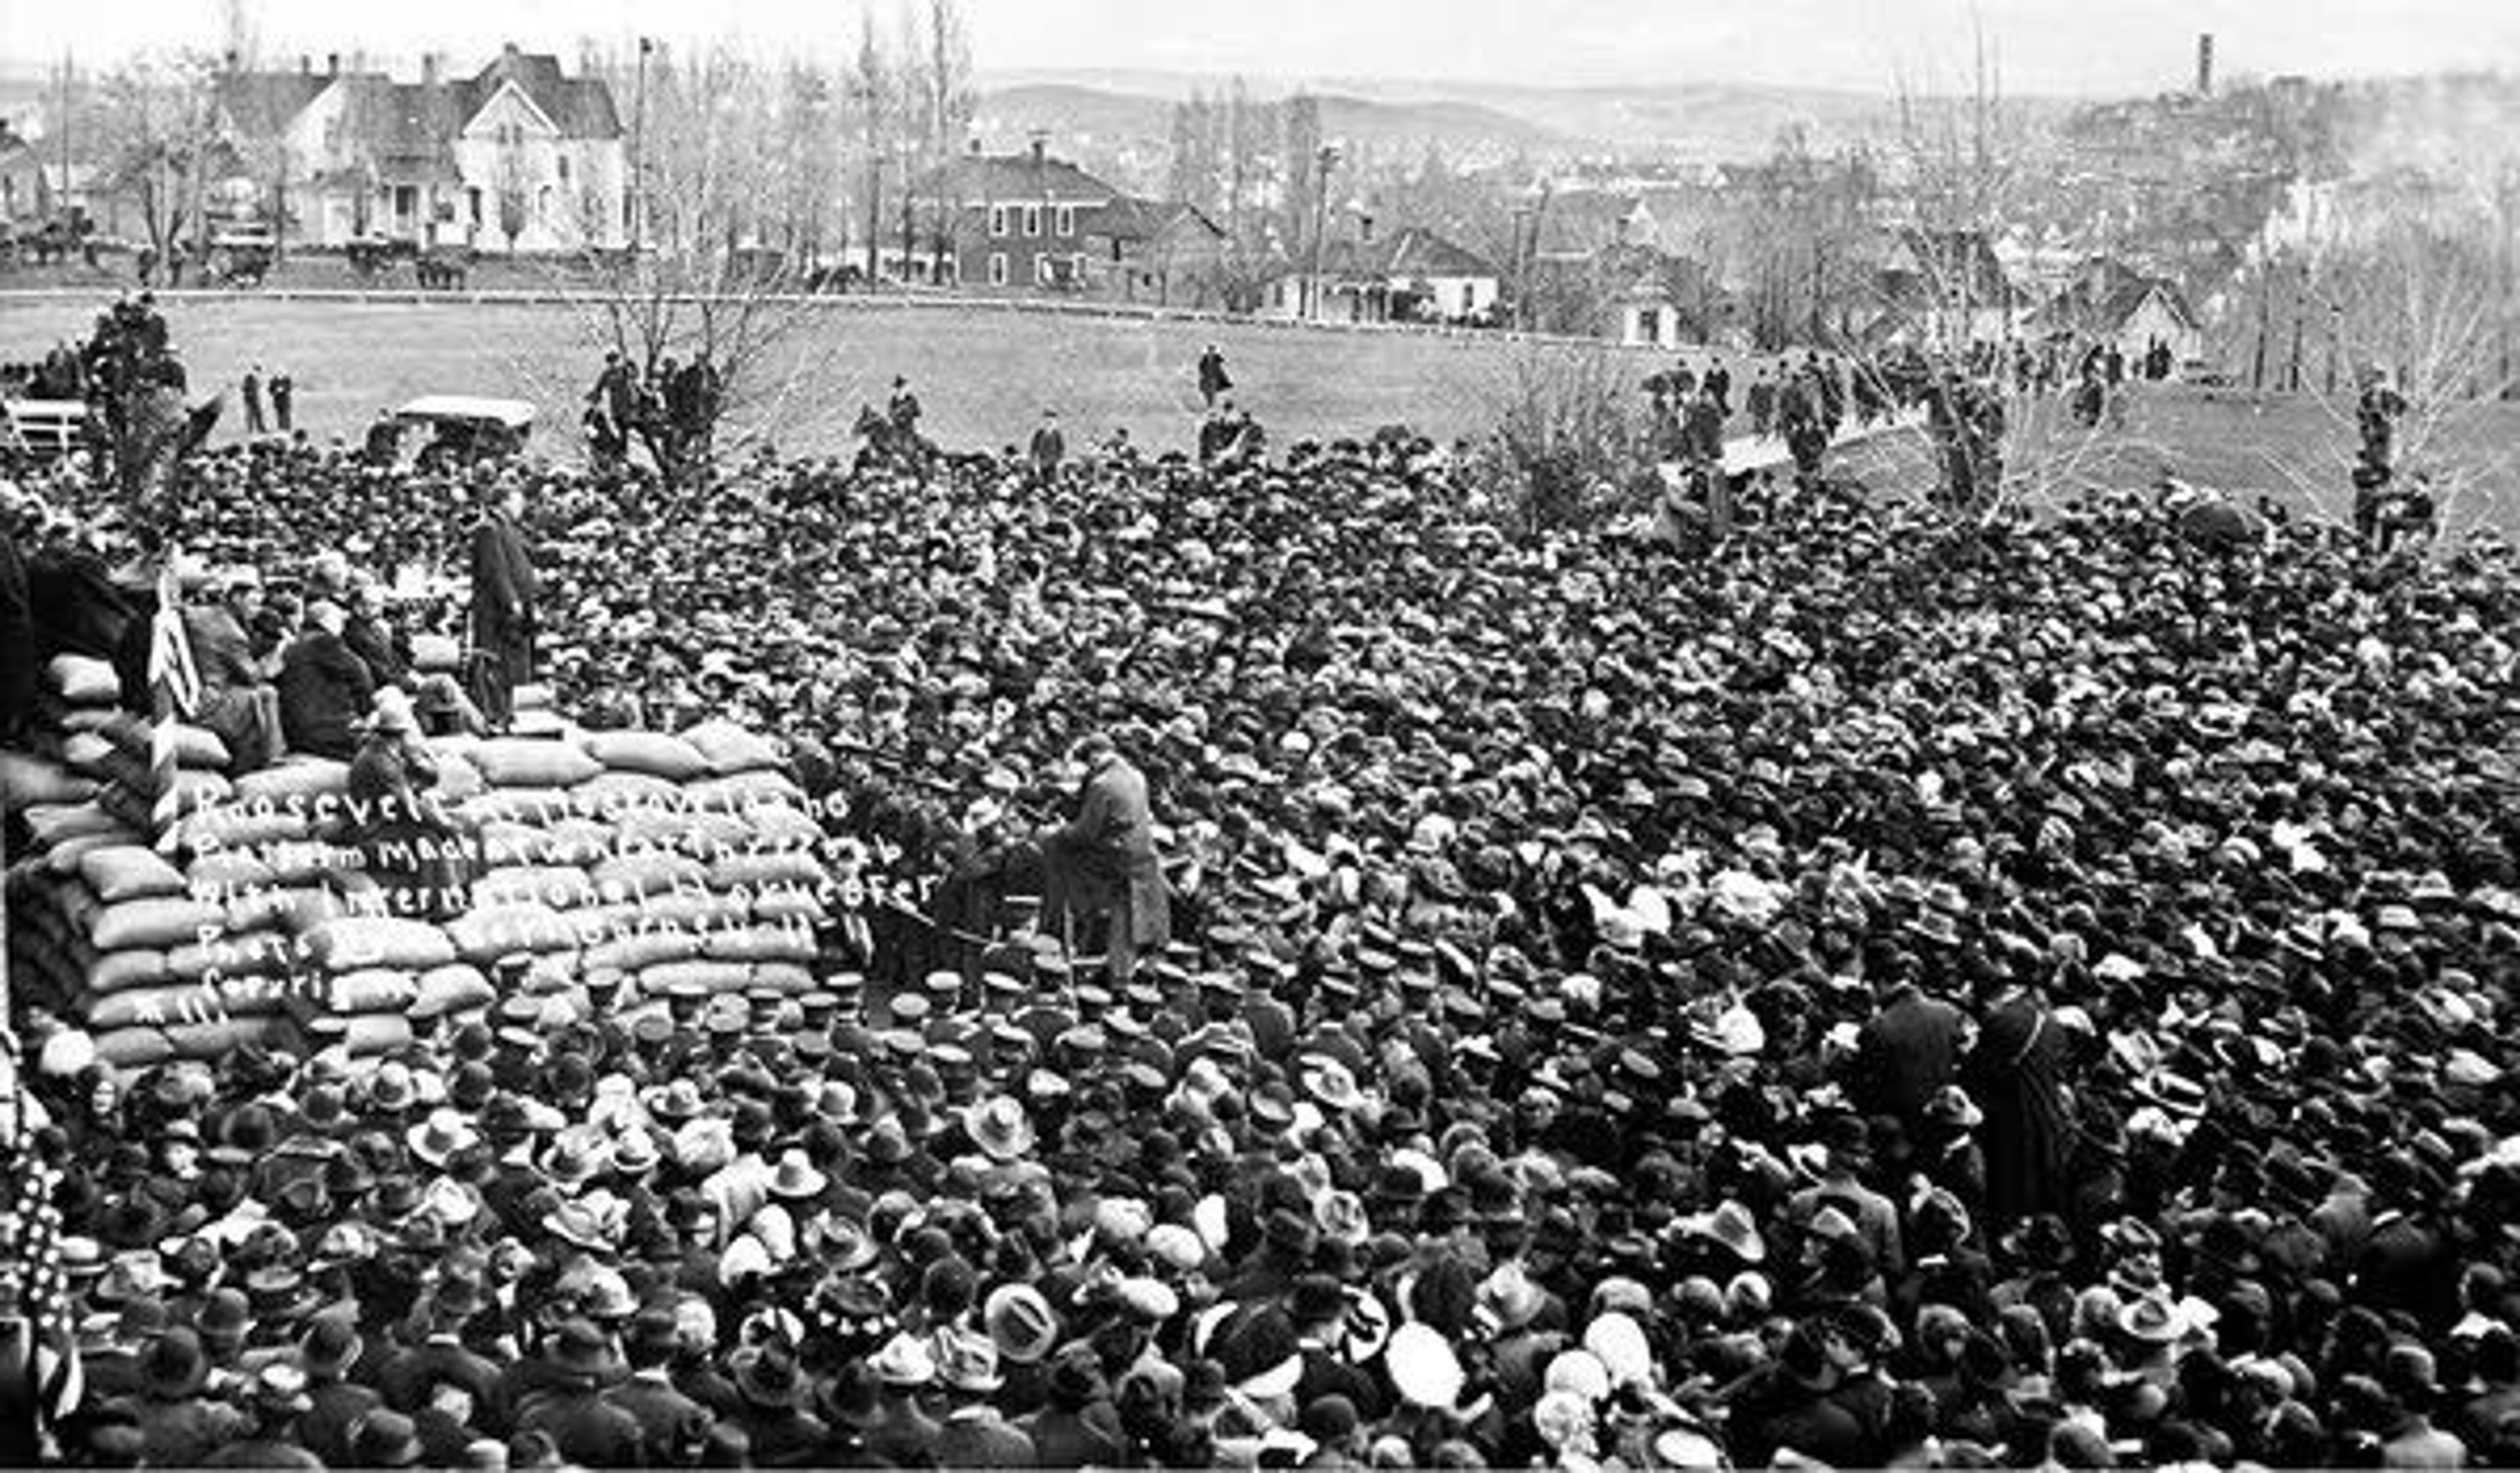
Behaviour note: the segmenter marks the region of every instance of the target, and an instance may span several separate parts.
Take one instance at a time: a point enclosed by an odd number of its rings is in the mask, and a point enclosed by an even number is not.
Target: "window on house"
[[[1052,283],[1053,262],[1051,257],[1045,254],[1034,256],[1034,285],[1039,286],[1048,286]]]
[[[1005,253],[992,253],[988,258],[988,283],[993,287],[1004,287],[1009,283],[1009,266],[1008,257]]]
[[[559,180],[563,186],[570,182],[570,161],[564,154],[556,159],[558,176]]]
[[[1042,207],[1035,205],[1026,205],[1024,208],[1024,234],[1028,237],[1038,238],[1042,233],[1043,220]]]
[[[1056,222],[1057,234],[1060,237],[1065,238],[1074,237],[1076,222],[1075,207],[1071,205],[1059,205],[1056,211]]]
[[[483,191],[479,186],[467,187],[468,213],[470,224],[476,228],[483,224]]]
[[[535,212],[538,218],[550,218],[552,211],[553,189],[547,185],[541,187],[537,190]]]
[[[393,210],[397,216],[408,217],[417,212],[419,197],[416,186],[400,185],[392,187]]]
[[[1084,253],[1078,253],[1072,258],[1070,270],[1070,280],[1081,285],[1086,278],[1088,266],[1088,257]]]
[[[1002,205],[989,207],[989,230],[992,237],[1003,238],[1009,234],[1010,223],[1008,207]]]

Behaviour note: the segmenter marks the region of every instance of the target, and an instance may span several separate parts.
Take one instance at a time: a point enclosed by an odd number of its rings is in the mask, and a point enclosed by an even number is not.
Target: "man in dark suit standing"
[[[1941,1087],[1954,1082],[1965,1040],[1963,1016],[1953,1003],[1927,996],[1912,980],[1901,980],[1882,993],[1879,1010],[1858,1033],[1850,1096],[1863,1113],[1890,1115],[1912,1127]]]
[[[1223,356],[1220,349],[1212,344],[1206,346],[1197,363],[1197,385],[1204,408],[1213,411],[1221,395],[1231,390],[1233,385],[1227,373]]]
[[[472,531],[471,547],[472,599],[471,629],[476,667],[474,699],[493,728],[504,730],[512,717],[514,686],[532,680],[538,582],[520,525],[523,506],[523,488],[513,482],[504,484]]]
[[[1153,838],[1150,804],[1145,776],[1120,754],[1108,736],[1098,732],[1079,741],[1069,759],[1084,771],[1069,822],[1043,832],[1046,914],[1065,918],[1108,915],[1107,970],[1114,985],[1125,985],[1133,975],[1137,954],[1146,947],[1159,948],[1170,941],[1169,897]]]
[[[1046,409],[1040,424],[1032,435],[1029,445],[1029,454],[1035,486],[1046,487],[1055,482],[1065,453],[1065,444],[1056,410]]]

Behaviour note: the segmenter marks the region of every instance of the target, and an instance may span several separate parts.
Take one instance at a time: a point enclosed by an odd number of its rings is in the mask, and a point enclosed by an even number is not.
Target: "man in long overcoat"
[[[470,618],[476,668],[474,698],[492,727],[504,730],[513,714],[513,687],[532,680],[538,583],[520,525],[523,502],[522,488],[512,483],[503,487],[472,531],[471,549],[472,596]]]
[[[1069,822],[1044,832],[1045,912],[1052,917],[1108,915],[1107,969],[1114,984],[1126,984],[1141,950],[1164,945],[1170,939],[1169,899],[1153,836],[1148,785],[1145,776],[1119,753],[1108,737],[1098,733],[1080,740],[1072,756],[1085,771]]]

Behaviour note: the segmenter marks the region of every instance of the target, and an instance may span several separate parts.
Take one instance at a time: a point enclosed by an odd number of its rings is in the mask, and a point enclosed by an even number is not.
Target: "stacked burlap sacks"
[[[189,798],[165,846],[145,826],[146,810],[112,799],[119,779],[84,776],[53,761],[11,755],[10,791],[37,836],[34,852],[12,872],[12,956],[23,998],[83,1024],[109,1063],[127,1071],[169,1059],[211,1059],[251,1038],[301,1051],[338,1044],[355,1058],[398,1050],[439,1019],[478,1015],[509,990],[540,997],[546,1022],[588,1016],[597,1006],[632,1007],[695,986],[713,995],[790,997],[813,989],[814,930],[825,914],[818,828],[767,742],[721,721],[677,737],[639,732],[437,741],[438,797],[463,836],[471,884],[435,920],[419,897],[382,891],[348,839],[345,763],[302,757],[215,785],[181,778]],[[182,732],[178,748],[205,763],[223,754]],[[134,732],[99,735],[116,750],[149,740],[145,722]]]
[[[465,754],[489,786],[462,810],[480,830],[484,864],[472,912],[447,928],[462,956],[488,966],[526,952],[525,987],[550,1000],[547,1017],[572,1017],[602,999],[633,1010],[693,988],[714,996],[793,997],[814,989],[815,930],[826,914],[820,830],[769,743],[730,723],[713,720],[679,736],[634,731],[592,732],[561,740],[511,738],[471,743]]]

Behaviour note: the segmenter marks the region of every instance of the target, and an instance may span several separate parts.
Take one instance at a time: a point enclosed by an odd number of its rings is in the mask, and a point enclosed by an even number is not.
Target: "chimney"
[[[434,86],[441,81],[441,54],[433,52],[424,52],[422,59],[422,80],[424,85]]]
[[[235,48],[229,48],[223,54],[224,70],[233,75],[241,70],[241,52]]]
[[[1370,213],[1360,212],[1359,219],[1360,243],[1364,245],[1372,245],[1374,237],[1374,217]]]
[[[2195,92],[2200,97],[2211,97],[2213,90],[2214,35],[2209,32],[2199,34],[2196,55],[2196,75]]]
[[[969,156],[976,158],[982,156],[982,141],[975,136],[968,140],[968,149]]]
[[[512,62],[520,56],[519,46],[512,40],[505,43],[503,49],[503,56]]]
[[[1033,163],[1038,167],[1046,163],[1046,137],[1036,133],[1030,140],[1030,153]]]
[[[329,53],[327,59],[327,76],[338,76],[340,69],[340,58],[338,53]]]
[[[300,75],[311,75],[311,56],[302,53],[298,59],[298,70]]]

